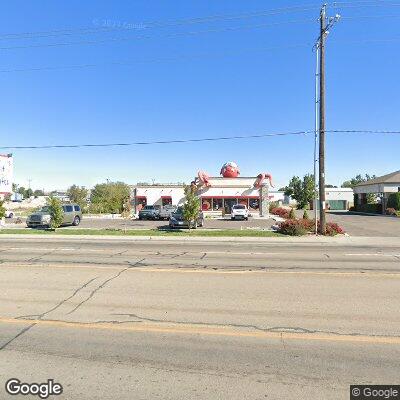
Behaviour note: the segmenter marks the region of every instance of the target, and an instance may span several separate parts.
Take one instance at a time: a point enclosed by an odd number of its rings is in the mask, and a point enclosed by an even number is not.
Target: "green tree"
[[[398,211],[400,210],[400,192],[395,192],[397,193],[391,193],[389,196],[387,204],[387,208],[393,208]]]
[[[303,217],[301,217],[305,220],[309,220],[310,218],[309,219],[309,215],[307,211],[308,210],[304,210]]]
[[[24,198],[28,198],[27,199],[31,197],[32,195],[33,197],[33,190],[30,188],[29,188],[25,190],[24,194]]]
[[[196,188],[193,186],[184,185],[185,203],[183,207],[183,216],[184,220],[188,223],[189,228],[196,226],[196,222],[198,218],[200,211],[200,200],[196,194]]]
[[[353,188],[357,185],[359,184],[376,178],[376,175],[372,175],[366,174],[363,177],[360,173],[353,178],[347,181],[343,182],[342,187],[345,188]],[[373,204],[377,203],[377,198],[376,194],[372,193],[368,193],[366,197],[367,204]],[[355,199],[353,204],[357,204],[356,199]]]
[[[21,186],[22,187],[18,187],[17,192],[18,193],[22,195],[24,197],[25,197],[25,193],[26,189],[25,188]]]
[[[0,219],[3,219],[4,218],[6,214],[6,210],[4,206],[4,202],[0,200]]]
[[[68,188],[67,193],[71,201],[71,202],[76,203],[80,206],[82,210],[86,208],[87,203],[88,191],[85,187],[81,187],[76,185],[72,185],[72,186]]]
[[[297,209],[303,209],[315,198],[314,187],[314,178],[312,174],[308,174],[303,177],[302,181],[298,176],[294,176],[289,183],[289,184],[285,189],[285,195],[290,196],[297,201]]]
[[[43,190],[35,190],[33,193],[33,194],[35,197],[44,196],[44,194]]]
[[[48,207],[49,207],[50,219],[50,228],[54,230],[59,227],[60,227],[63,221],[63,211],[62,207],[61,202],[60,200],[54,197],[50,196],[47,201]]]
[[[105,213],[122,213],[124,210],[124,206],[130,198],[131,191],[129,185],[122,182],[109,182],[111,183],[96,184],[91,193],[90,199],[92,204],[91,209],[96,212]]]

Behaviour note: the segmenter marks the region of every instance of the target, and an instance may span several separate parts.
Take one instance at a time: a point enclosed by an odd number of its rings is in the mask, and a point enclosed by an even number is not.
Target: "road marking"
[[[278,270],[266,269],[269,267],[254,267],[258,269],[252,270],[250,266],[239,270],[235,270],[223,268],[219,269],[213,269],[219,267],[208,267],[205,269],[200,263],[196,269],[183,268],[173,268],[135,267],[127,270],[126,272],[165,273],[190,274],[240,274],[281,275],[315,275],[338,276],[343,277],[350,276],[367,277],[365,276],[390,277],[400,278],[400,272],[374,271],[320,271],[300,270],[296,271],[290,270]],[[114,270],[119,270],[127,264],[115,266],[106,265],[102,266],[95,265],[73,264],[68,265],[52,264],[28,263],[26,264],[14,262],[5,262],[0,265],[0,269],[4,267],[15,268],[50,268],[79,269]]]
[[[350,254],[345,254],[345,256],[367,256],[384,257],[399,257],[400,255],[400,254],[391,254],[373,253],[348,253]]]
[[[316,341],[339,342],[348,342],[374,344],[400,344],[400,337],[394,336],[374,336],[362,335],[311,333],[281,332],[259,331],[242,331],[233,329],[229,327],[224,328],[220,327],[216,328],[211,326],[203,327],[187,324],[183,325],[163,324],[152,324],[140,323],[140,325],[126,325],[111,323],[93,323],[73,322],[50,320],[25,320],[0,317],[0,323],[11,324],[34,324],[38,326],[79,329],[136,332],[144,332],[174,334],[207,335],[212,336],[239,337],[243,337],[263,339]]]

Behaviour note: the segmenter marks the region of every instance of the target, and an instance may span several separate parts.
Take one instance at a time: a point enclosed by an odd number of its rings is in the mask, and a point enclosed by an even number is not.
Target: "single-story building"
[[[360,183],[354,187],[354,191],[356,202],[355,206],[362,205],[367,203],[367,194],[376,194],[379,198],[382,205],[382,214],[385,214],[386,211],[388,198],[391,193],[400,192],[400,170],[399,170],[380,177],[375,178],[365,182]]]
[[[254,177],[240,177],[239,169],[235,163],[225,163],[221,170],[221,176],[217,176],[211,177],[203,171],[199,171],[191,184],[196,186],[197,195],[201,198],[201,208],[203,212],[209,215],[213,215],[230,214],[232,206],[236,204],[242,204],[246,205],[253,216],[257,215],[265,217],[269,215],[269,205],[270,201],[284,202],[284,193],[270,189],[271,183],[271,178],[269,174],[264,173]],[[184,191],[184,186],[181,184],[137,184],[132,187],[132,205],[136,214],[144,205],[157,205],[164,206],[169,204],[174,205],[183,205],[185,200]]]

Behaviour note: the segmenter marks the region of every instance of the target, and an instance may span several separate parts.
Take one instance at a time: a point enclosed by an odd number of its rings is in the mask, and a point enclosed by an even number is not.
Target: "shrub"
[[[286,235],[295,236],[301,236],[305,235],[309,232],[308,231],[300,221],[295,219],[289,219],[280,223],[278,228],[278,232]]]
[[[289,214],[289,219],[296,219],[296,216],[293,208],[291,208]]]
[[[309,219],[309,215],[307,211],[308,210],[304,210],[303,217],[302,216],[303,220],[309,220],[310,218]]]
[[[277,207],[271,210],[271,212],[272,214],[277,215],[283,218],[288,219],[289,217],[289,212],[288,210],[281,207]]]
[[[386,215],[390,215],[397,216],[397,213],[395,209],[393,208],[387,208],[386,211]]]
[[[327,222],[326,225],[326,235],[330,236],[334,236],[338,234],[343,234],[345,233],[344,229],[340,227],[337,223]]]
[[[388,208],[394,208],[394,209],[399,211],[400,209],[400,192],[396,192],[389,195],[387,204]]]
[[[63,221],[63,211],[60,200],[57,198],[53,197],[49,197],[47,201],[49,209],[51,219],[50,220],[50,227],[53,231],[54,230],[59,227],[60,227]]]
[[[275,201],[271,202],[270,201],[269,208],[269,212],[272,213],[272,210],[279,207],[279,202]]]
[[[356,211],[361,212],[368,213],[372,213],[381,214],[382,212],[382,205],[380,204],[362,204],[356,206]]]

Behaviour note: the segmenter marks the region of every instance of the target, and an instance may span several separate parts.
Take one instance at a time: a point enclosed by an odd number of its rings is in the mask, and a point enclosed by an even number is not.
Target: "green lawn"
[[[168,231],[153,229],[141,230],[101,229],[86,229],[60,228],[55,231],[32,229],[0,229],[0,234],[19,234],[56,235],[94,235],[129,236],[161,236],[165,237],[172,236],[178,236],[187,237],[191,236],[202,237],[280,237],[285,236],[280,234],[268,231],[244,230],[178,230]]]

